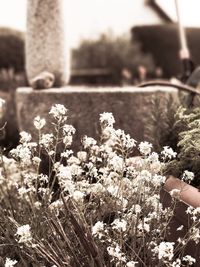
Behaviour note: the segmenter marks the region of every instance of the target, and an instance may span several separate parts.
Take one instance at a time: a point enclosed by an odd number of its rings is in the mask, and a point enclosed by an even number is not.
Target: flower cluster
[[[82,150],[75,153],[70,148],[75,130],[73,126],[67,123],[67,110],[64,106],[56,104],[51,108],[50,114],[53,118],[55,129],[49,133],[43,132],[47,121],[39,116],[34,119],[34,125],[38,132],[39,143],[33,142],[30,134],[22,132],[19,146],[11,151],[11,158],[2,157],[1,162],[3,166],[0,170],[0,210],[4,224],[4,228],[9,227],[9,242],[13,242],[14,246],[18,246],[18,251],[22,251],[19,257],[23,262],[30,261],[32,266],[113,266],[127,267],[154,266],[167,266],[171,267],[190,266],[196,261],[192,256],[184,254],[184,248],[192,240],[197,243],[200,239],[199,224],[200,213],[199,208],[188,207],[187,213],[191,218],[191,224],[186,235],[173,242],[167,241],[167,233],[170,228],[170,223],[181,192],[176,190],[171,192],[172,200],[171,206],[164,207],[160,198],[160,192],[166,180],[162,172],[164,162],[175,157],[176,153],[170,147],[164,147],[160,155],[153,151],[152,143],[144,142],[138,143],[121,129],[114,129],[115,119],[111,113],[104,113],[100,115],[100,122],[102,134],[99,142],[92,137],[84,136],[82,140]],[[12,260],[11,250],[7,255],[5,266],[14,266],[17,262]],[[192,181],[193,175],[188,170],[183,175],[183,180]],[[0,241],[5,242],[5,234],[0,228]],[[141,156],[133,157],[134,150],[140,151]],[[184,230],[184,226],[180,226],[176,231],[180,232]]]

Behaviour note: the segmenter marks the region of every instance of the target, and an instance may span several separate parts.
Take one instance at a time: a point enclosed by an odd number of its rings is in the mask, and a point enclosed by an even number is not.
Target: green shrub
[[[176,127],[178,134],[177,152],[178,152],[177,158],[166,165],[165,173],[173,175],[180,178],[184,170],[187,170],[194,173],[195,178],[192,182],[193,185],[199,187],[200,185],[200,126],[200,109],[199,107],[191,109],[187,109],[182,107],[180,107],[177,112],[175,116],[175,122],[174,126]]]

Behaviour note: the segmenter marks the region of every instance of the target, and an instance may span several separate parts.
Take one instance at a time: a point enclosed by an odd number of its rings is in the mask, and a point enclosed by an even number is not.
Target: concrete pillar
[[[69,51],[68,46],[66,40],[66,34],[64,24],[64,9],[63,5],[65,0],[28,0],[27,5],[27,22],[26,45],[26,70],[29,83],[31,83],[31,80],[43,72],[47,72],[53,74],[55,78],[54,87],[60,87],[64,85],[68,82],[69,78],[69,72],[70,68],[69,63]]]

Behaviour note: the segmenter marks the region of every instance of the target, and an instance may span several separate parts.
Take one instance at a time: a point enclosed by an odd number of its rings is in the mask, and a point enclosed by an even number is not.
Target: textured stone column
[[[27,5],[27,23],[26,46],[26,70],[29,83],[34,78],[43,72],[47,72],[51,73],[55,76],[55,80],[54,87],[60,87],[64,85],[68,82],[69,78],[69,50],[67,45],[66,40],[64,25],[64,16],[63,12],[64,10],[63,5],[65,0],[28,0]]]

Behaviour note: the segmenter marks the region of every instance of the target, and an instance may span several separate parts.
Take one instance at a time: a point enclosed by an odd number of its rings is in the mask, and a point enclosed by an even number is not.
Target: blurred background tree
[[[119,37],[115,37],[112,33],[109,32],[101,35],[98,39],[94,40],[83,40],[77,48],[72,51],[72,70],[81,69],[90,69],[108,70],[108,75],[110,72],[110,77],[109,84],[121,84],[125,83],[132,84],[152,76],[155,71],[155,65],[152,57],[148,54],[141,51],[139,42],[137,41],[132,42],[128,35],[123,35]]]

